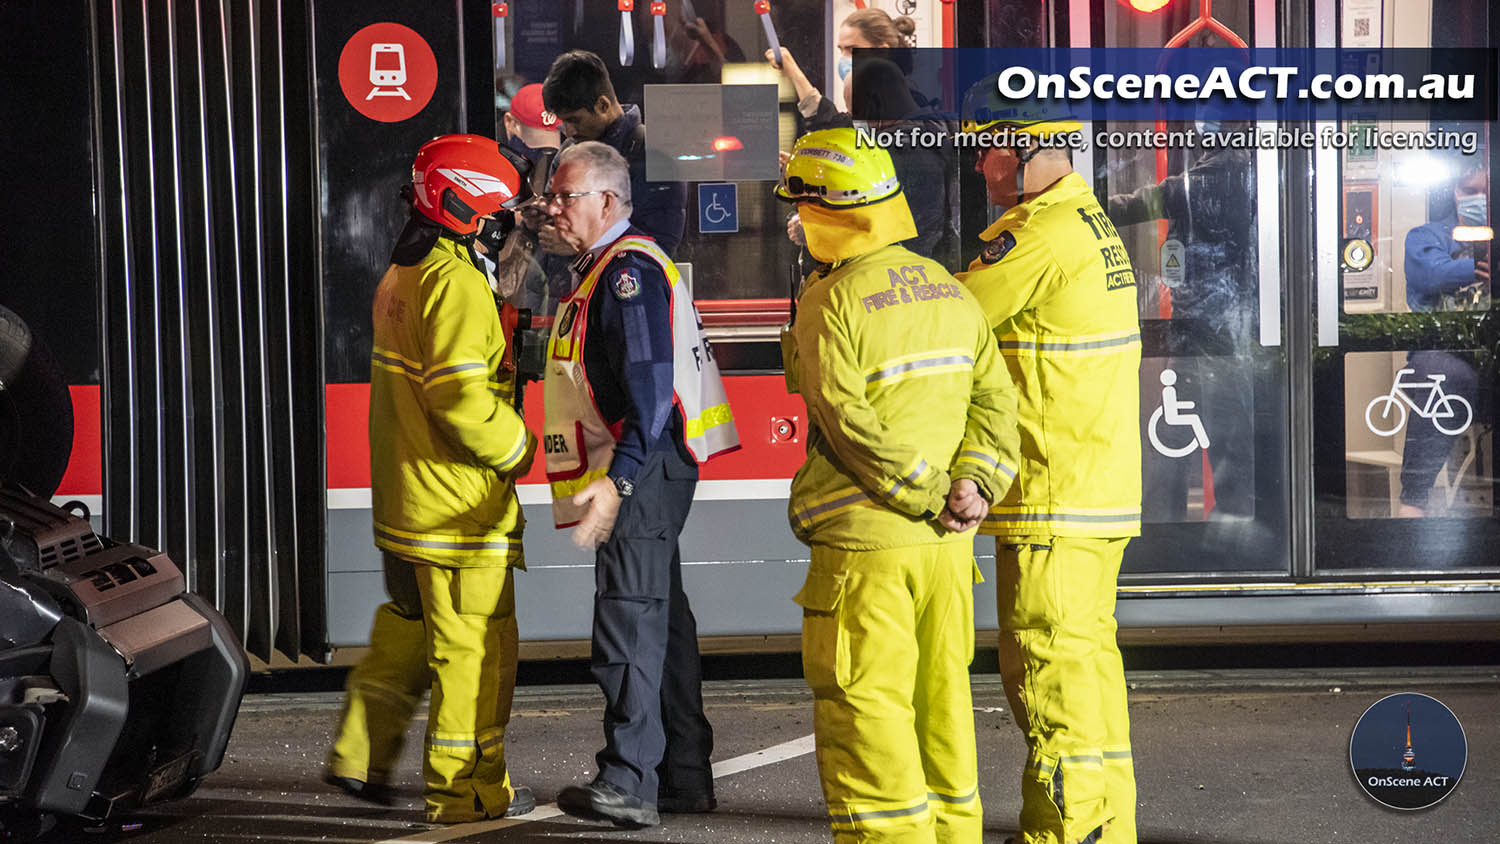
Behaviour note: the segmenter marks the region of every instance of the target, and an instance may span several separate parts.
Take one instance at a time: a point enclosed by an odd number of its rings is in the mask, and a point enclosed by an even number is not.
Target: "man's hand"
[[[592,482],[574,496],[575,502],[588,508],[572,534],[572,540],[578,547],[588,550],[596,549],[611,536],[621,504],[621,499],[612,480],[606,476]]]
[[[965,478],[955,481],[950,487],[946,506],[937,519],[946,528],[955,532],[963,532],[977,527],[989,511],[989,502],[984,499],[974,481]]]
[[[553,224],[549,222],[541,226],[538,230],[538,242],[546,252],[550,254],[570,257],[578,253],[578,249],[564,239]]]
[[[1486,259],[1476,259],[1474,265],[1474,276],[1476,280],[1487,282],[1490,280],[1490,262]]]
[[[794,214],[787,220],[787,236],[790,241],[799,247],[806,246],[805,236],[799,214]]]

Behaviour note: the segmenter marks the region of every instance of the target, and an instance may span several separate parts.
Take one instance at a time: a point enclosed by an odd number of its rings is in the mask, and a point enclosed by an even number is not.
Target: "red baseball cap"
[[[532,83],[522,87],[512,98],[510,112],[521,124],[532,128],[546,130],[555,130],[559,129],[556,116],[545,109],[542,93],[542,84]]]

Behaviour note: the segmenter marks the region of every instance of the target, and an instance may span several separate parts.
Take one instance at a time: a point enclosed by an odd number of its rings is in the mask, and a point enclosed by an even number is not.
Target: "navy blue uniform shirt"
[[[608,475],[631,480],[652,451],[676,449],[681,453],[682,425],[674,404],[673,373],[673,346],[669,281],[653,260],[639,253],[626,252],[613,258],[603,271],[589,301],[584,363],[595,400],[607,425],[622,424]],[[642,236],[633,225],[624,236]]]

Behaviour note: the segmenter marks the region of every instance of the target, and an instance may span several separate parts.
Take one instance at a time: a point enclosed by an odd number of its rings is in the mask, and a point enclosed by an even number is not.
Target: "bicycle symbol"
[[[1456,436],[1465,432],[1473,421],[1472,405],[1463,396],[1446,394],[1440,386],[1447,376],[1440,373],[1429,374],[1427,382],[1402,381],[1403,376],[1413,374],[1416,370],[1405,368],[1398,371],[1389,393],[1372,399],[1365,409],[1365,421],[1369,430],[1380,436],[1392,436],[1405,426],[1408,414],[1407,405],[1421,418],[1429,419],[1437,430],[1449,436]],[[1428,389],[1427,401],[1421,407],[1404,391],[1413,389]],[[1386,425],[1377,426],[1374,413],[1380,407],[1379,419]],[[1451,420],[1445,427],[1445,420]],[[1461,418],[1461,423],[1453,424]]]
[[[1162,405],[1153,412],[1148,424],[1148,436],[1153,447],[1162,455],[1171,458],[1180,458],[1200,449],[1207,450],[1211,444],[1200,417],[1195,413],[1189,413],[1195,406],[1194,402],[1178,400],[1176,385],[1178,376],[1175,370],[1169,368],[1162,371],[1160,378],[1162,385]],[[1190,427],[1194,438],[1185,445],[1171,448],[1163,444],[1157,432],[1157,424],[1164,421],[1170,427]]]
[[[711,202],[704,210],[704,217],[711,224],[717,224],[721,223],[728,218],[730,212],[727,208],[719,204],[719,194],[715,193]]]

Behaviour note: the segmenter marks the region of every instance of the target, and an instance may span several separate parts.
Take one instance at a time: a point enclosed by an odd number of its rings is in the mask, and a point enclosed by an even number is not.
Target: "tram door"
[[[1283,318],[1280,161],[1275,150],[1100,147],[1093,144],[1075,156],[1075,167],[1089,178],[1126,245],[1136,272],[1143,344],[1140,397],[1143,464],[1143,534],[1127,551],[1125,573],[1169,580],[1285,576],[1291,572],[1288,383],[1289,364]],[[1268,0],[1178,0],[1147,13],[1128,3],[1075,0],[1067,4],[1067,28],[1053,36],[1057,46],[1164,47],[1276,46],[1278,5]],[[1091,139],[1101,132],[1234,130],[1230,116],[1206,108],[1192,120],[1158,123],[1096,122],[1085,129]]]
[[[1495,438],[1497,369],[1500,335],[1488,271],[1493,255],[1493,213],[1488,209],[1495,154],[1492,123],[1345,121],[1341,129],[1442,133],[1437,150],[1355,148],[1321,151],[1314,170],[1316,269],[1315,337],[1311,338],[1314,487],[1313,565],[1317,574],[1465,573],[1500,568],[1500,521],[1496,514]],[[1319,42],[1350,48],[1407,47],[1442,49],[1496,45],[1496,14],[1487,0],[1318,0],[1315,21]]]

